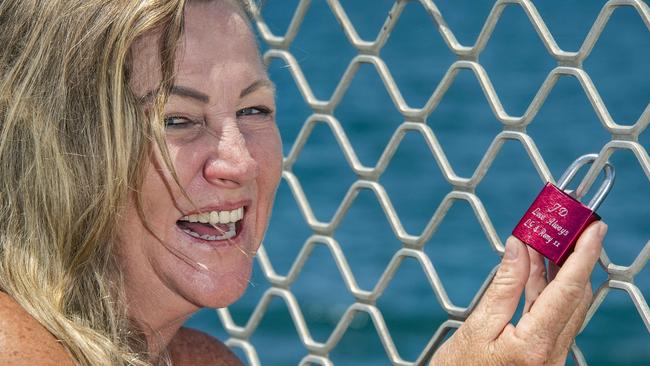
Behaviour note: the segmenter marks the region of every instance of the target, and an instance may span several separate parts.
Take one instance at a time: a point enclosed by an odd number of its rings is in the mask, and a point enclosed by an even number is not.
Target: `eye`
[[[196,125],[200,125],[201,123],[190,119],[185,117],[177,116],[169,116],[164,119],[166,129],[178,129],[191,127]]]
[[[236,112],[236,116],[239,118],[240,117],[251,116],[257,116],[264,117],[270,115],[272,112],[270,108],[263,106],[256,106],[252,107],[248,107],[241,109]]]

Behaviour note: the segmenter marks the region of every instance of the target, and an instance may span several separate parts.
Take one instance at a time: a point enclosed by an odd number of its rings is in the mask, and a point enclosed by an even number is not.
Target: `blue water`
[[[650,102],[650,32],[634,8],[617,8],[584,65],[615,121],[631,126]],[[508,114],[522,115],[556,61],[549,55],[520,6],[507,6],[480,58]],[[565,76],[560,79],[527,130],[556,179],[578,155],[599,151],[612,137],[603,127],[576,78]],[[419,2],[409,2],[381,54],[409,106],[422,107],[455,59]],[[492,112],[473,73],[463,69],[427,122],[440,142],[457,175],[469,177],[502,126]],[[498,259],[467,202],[457,200],[425,248],[454,303],[466,307]],[[381,179],[406,231],[418,236],[450,188],[420,134],[408,133]],[[599,212],[610,227],[604,249],[615,264],[629,265],[650,238],[650,183],[632,152],[620,150],[610,158],[619,177]],[[408,360],[415,360],[438,327],[446,318],[418,262],[406,259],[378,303],[401,357]],[[373,66],[362,64],[334,115],[340,121],[362,164],[374,166],[395,129],[403,122]],[[577,341],[590,365],[650,365],[650,335],[628,294],[613,289]],[[371,290],[396,250],[401,248],[373,192],[362,190],[333,236],[341,246],[360,287]],[[329,99],[349,62],[356,54],[324,0],[314,0],[291,48],[318,99]],[[502,240],[506,238],[543,184],[520,142],[507,141],[476,190]],[[317,218],[328,222],[356,177],[346,162],[329,127],[319,123],[310,136],[294,168]],[[317,246],[292,288],[301,307],[311,333],[317,341],[325,341],[353,299],[347,290],[328,250]],[[306,239],[312,234],[299,211],[286,182],[281,183],[265,245],[277,273],[286,274]],[[284,303],[275,298],[252,339],[263,365],[296,365],[306,354]],[[554,0],[533,2],[562,49],[577,51],[605,1]],[[386,365],[390,363],[369,317],[360,314],[330,356],[335,365]],[[287,154],[304,122],[310,113],[282,60],[273,60],[268,71],[278,87],[278,121]],[[435,2],[459,41],[466,45],[473,45],[492,6],[493,1],[451,0]],[[382,0],[340,0],[363,39],[374,39],[394,1]],[[250,290],[230,308],[237,323],[243,326],[268,284],[256,264]],[[299,0],[265,0],[264,16],[275,34],[284,33]],[[204,310],[187,323],[223,339],[228,339],[213,310]],[[650,271],[647,264],[634,280],[646,298],[650,298]],[[592,278],[597,288],[608,276],[598,267]],[[650,142],[647,130],[638,138],[645,148]]]

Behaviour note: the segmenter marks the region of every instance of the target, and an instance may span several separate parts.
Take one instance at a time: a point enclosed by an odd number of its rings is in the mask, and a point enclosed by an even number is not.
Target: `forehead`
[[[228,0],[217,0],[213,1],[189,1],[185,9],[184,30],[179,42],[175,59],[176,75],[176,83],[187,84],[203,89],[213,86],[218,82],[250,83],[250,79],[258,79],[266,75],[255,39],[246,17],[240,9]],[[140,38],[132,47],[132,75],[131,85],[137,95],[141,95],[157,86],[161,78],[159,51],[160,32],[153,32]]]

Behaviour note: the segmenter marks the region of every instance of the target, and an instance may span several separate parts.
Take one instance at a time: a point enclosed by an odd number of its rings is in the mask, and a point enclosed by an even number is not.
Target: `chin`
[[[197,307],[205,307],[218,308],[229,306],[243,295],[249,285],[254,257],[261,240],[257,240],[260,233],[254,229],[258,226],[252,216],[247,218],[237,225],[237,231],[235,236],[226,241],[208,241],[195,237],[175,228],[168,236],[170,242],[175,244],[173,250],[166,250],[154,257],[164,260],[154,266],[163,271],[165,280],[172,290]]]
[[[176,280],[177,292],[190,302],[197,307],[201,307],[220,308],[229,306],[240,298],[249,286],[252,269],[252,257],[247,258],[242,254],[241,260],[237,263],[236,267],[229,271],[221,271],[217,268],[211,271],[188,265],[188,275]]]

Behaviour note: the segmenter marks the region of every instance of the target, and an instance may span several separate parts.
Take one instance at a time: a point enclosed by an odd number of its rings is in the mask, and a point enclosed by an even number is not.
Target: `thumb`
[[[497,338],[512,318],[515,312],[528,277],[530,264],[526,246],[512,235],[506,242],[505,252],[500,266],[491,283],[486,290],[475,309],[465,322],[468,328],[473,330],[474,335],[480,337],[482,341],[488,342]]]

